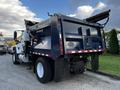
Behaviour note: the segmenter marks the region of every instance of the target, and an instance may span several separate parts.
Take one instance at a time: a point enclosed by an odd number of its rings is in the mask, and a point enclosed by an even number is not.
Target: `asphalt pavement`
[[[12,60],[12,59],[11,55],[0,55],[0,90],[120,90],[120,81],[104,76],[89,72],[90,71],[86,71],[84,74],[80,75],[71,76],[71,75],[68,77],[64,77],[64,79],[62,81],[58,82],[57,83],[53,81],[49,83],[45,84],[41,84],[37,79],[35,75],[32,70],[26,70],[27,66],[23,65],[13,65]]]

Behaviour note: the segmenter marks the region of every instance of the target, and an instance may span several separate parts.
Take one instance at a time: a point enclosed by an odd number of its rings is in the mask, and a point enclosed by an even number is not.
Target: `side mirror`
[[[14,31],[14,40],[18,39],[17,38],[17,33],[18,32]]]

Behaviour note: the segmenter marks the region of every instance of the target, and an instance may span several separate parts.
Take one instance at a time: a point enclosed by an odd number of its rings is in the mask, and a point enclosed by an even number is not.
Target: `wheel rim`
[[[39,62],[37,65],[37,73],[40,78],[42,78],[44,74],[44,69],[42,63]]]

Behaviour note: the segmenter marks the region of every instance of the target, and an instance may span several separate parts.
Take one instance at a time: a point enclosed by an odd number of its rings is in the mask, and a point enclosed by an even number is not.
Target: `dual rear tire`
[[[53,76],[53,72],[52,69],[51,64],[48,60],[44,58],[45,59],[41,58],[38,58],[38,59],[35,64],[35,73],[38,79],[41,83],[47,83],[52,80]]]
[[[99,55],[92,55],[91,58],[91,70],[95,72],[99,70]]]
[[[74,65],[71,65],[70,70],[70,74],[74,74],[72,75],[77,74],[83,74],[85,72],[86,66],[85,68],[86,64],[84,61],[80,61],[78,62]],[[78,63],[78,64],[77,65],[77,63]]]

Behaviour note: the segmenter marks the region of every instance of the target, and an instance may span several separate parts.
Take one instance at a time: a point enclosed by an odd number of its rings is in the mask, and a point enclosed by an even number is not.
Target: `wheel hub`
[[[39,62],[37,65],[37,73],[40,78],[42,78],[44,74],[44,69],[42,63]]]

